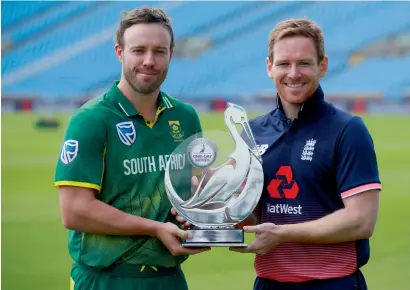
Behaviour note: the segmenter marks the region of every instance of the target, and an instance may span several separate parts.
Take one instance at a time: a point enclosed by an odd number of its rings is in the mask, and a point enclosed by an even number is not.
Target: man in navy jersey
[[[248,253],[256,253],[255,266],[257,276],[254,290],[281,289],[315,290],[326,289],[338,290],[357,289],[367,289],[365,280],[359,269],[369,261],[369,238],[373,233],[377,218],[381,186],[372,138],[362,120],[338,109],[326,102],[319,81],[326,73],[329,59],[325,56],[324,41],[321,29],[312,21],[304,19],[291,19],[278,24],[269,35],[269,55],[266,62],[268,75],[274,82],[277,92],[277,108],[265,115],[252,120],[250,124],[262,156],[265,182],[264,189],[258,208],[258,225],[244,227],[245,232],[256,233],[256,238],[247,248],[230,250]]]

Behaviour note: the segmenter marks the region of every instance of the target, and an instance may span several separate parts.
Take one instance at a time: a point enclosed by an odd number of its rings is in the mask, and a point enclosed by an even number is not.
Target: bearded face
[[[142,23],[131,26],[124,32],[123,41],[123,49],[116,47],[117,55],[122,63],[123,71],[123,76],[131,88],[135,91],[142,94],[149,94],[154,92],[159,89],[161,85],[166,78],[171,57],[170,47],[171,37],[167,29],[161,25],[156,23]]]

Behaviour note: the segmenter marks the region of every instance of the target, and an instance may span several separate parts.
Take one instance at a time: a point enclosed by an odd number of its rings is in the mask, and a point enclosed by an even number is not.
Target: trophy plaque
[[[182,246],[187,247],[245,247],[244,230],[235,227],[250,215],[258,204],[263,188],[264,179],[262,165],[262,159],[260,155],[244,109],[236,104],[229,103],[224,113],[224,121],[228,131],[205,131],[198,135],[192,136],[180,144],[169,157],[166,164],[165,177],[165,189],[171,204],[178,214],[193,226],[186,230],[191,234],[191,238],[183,241]]]

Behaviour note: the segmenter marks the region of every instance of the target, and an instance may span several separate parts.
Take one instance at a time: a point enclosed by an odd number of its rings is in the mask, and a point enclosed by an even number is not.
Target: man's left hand
[[[244,253],[254,253],[258,254],[263,255],[267,253],[275,248],[284,241],[279,232],[279,226],[272,223],[265,223],[260,225],[252,226],[246,226],[243,228],[245,232],[250,233],[256,233],[256,238],[248,247],[244,248],[230,247],[229,251],[234,251]]]

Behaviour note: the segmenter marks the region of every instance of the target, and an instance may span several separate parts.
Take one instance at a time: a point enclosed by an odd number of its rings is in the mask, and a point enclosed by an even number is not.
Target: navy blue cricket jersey
[[[277,224],[299,223],[320,218],[344,207],[343,199],[367,190],[381,189],[376,157],[372,139],[362,119],[342,111],[325,101],[320,85],[315,93],[303,106],[295,120],[291,121],[285,117],[278,99],[278,108],[249,122],[263,159],[264,179],[264,189],[259,205],[259,223],[271,222]],[[318,244],[284,243],[266,255],[257,255],[255,261],[256,272],[259,277],[286,282],[298,282],[347,276],[369,261],[369,240],[362,240],[335,244]]]

